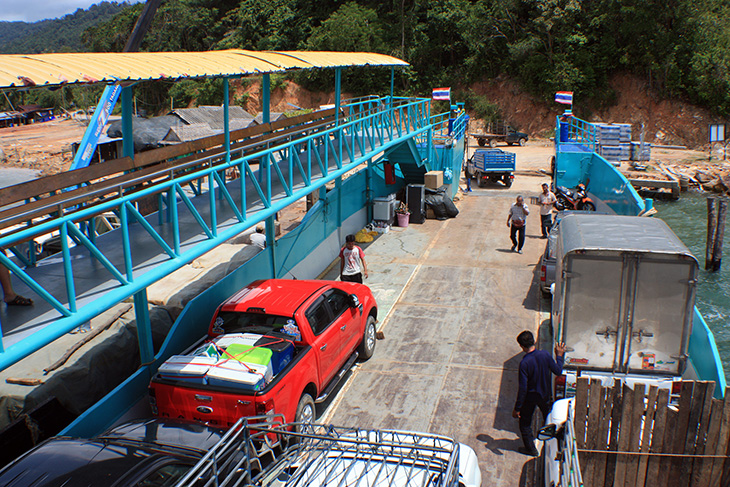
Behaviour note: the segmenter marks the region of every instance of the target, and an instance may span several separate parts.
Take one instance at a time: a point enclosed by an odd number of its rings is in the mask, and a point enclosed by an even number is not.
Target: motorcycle
[[[555,190],[555,194],[557,201],[555,205],[558,210],[573,210],[596,211],[596,207],[595,204],[590,197],[588,197],[585,185],[579,184],[575,191],[572,191],[566,187],[562,186],[558,186]]]

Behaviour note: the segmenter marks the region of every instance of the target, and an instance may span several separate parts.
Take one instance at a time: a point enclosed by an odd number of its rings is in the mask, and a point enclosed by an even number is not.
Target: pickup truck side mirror
[[[556,425],[551,423],[543,427],[538,430],[537,439],[541,441],[546,441],[555,438],[557,435],[557,429]]]

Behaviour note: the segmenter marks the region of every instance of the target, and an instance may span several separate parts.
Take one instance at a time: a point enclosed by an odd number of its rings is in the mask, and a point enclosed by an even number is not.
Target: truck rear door
[[[631,337],[627,344],[628,351],[623,366],[629,372],[659,372],[679,375],[683,372],[684,360],[683,356],[688,342],[693,308],[696,274],[696,261],[688,258],[683,260],[673,256],[667,259],[655,258],[641,258],[638,263],[636,291],[629,331]]]
[[[617,351],[620,327],[619,321],[622,289],[622,261],[618,259],[589,257],[578,255],[572,255],[567,260],[564,270],[565,289],[563,311],[563,339],[568,349],[565,358],[565,364],[569,366],[584,367],[605,370],[613,370]]]

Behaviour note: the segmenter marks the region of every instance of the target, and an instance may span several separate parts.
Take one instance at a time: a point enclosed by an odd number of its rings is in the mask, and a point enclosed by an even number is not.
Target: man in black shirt
[[[519,365],[519,388],[517,400],[513,412],[513,417],[519,418],[519,424],[524,446],[519,448],[519,452],[537,457],[538,453],[534,444],[534,438],[532,430],[532,418],[535,406],[539,407],[543,415],[543,422],[548,415],[552,401],[551,386],[551,372],[556,375],[560,375],[562,371],[565,349],[565,343],[557,343],[555,347],[556,362],[547,351],[536,349],[534,335],[529,331],[522,331],[516,339],[525,353]]]

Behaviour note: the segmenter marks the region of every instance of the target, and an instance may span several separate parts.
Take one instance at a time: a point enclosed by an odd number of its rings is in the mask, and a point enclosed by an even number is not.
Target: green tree
[[[314,50],[382,52],[385,48],[382,38],[382,28],[376,11],[360,5],[353,1],[344,4],[326,20],[313,29],[306,43],[307,49]]]

